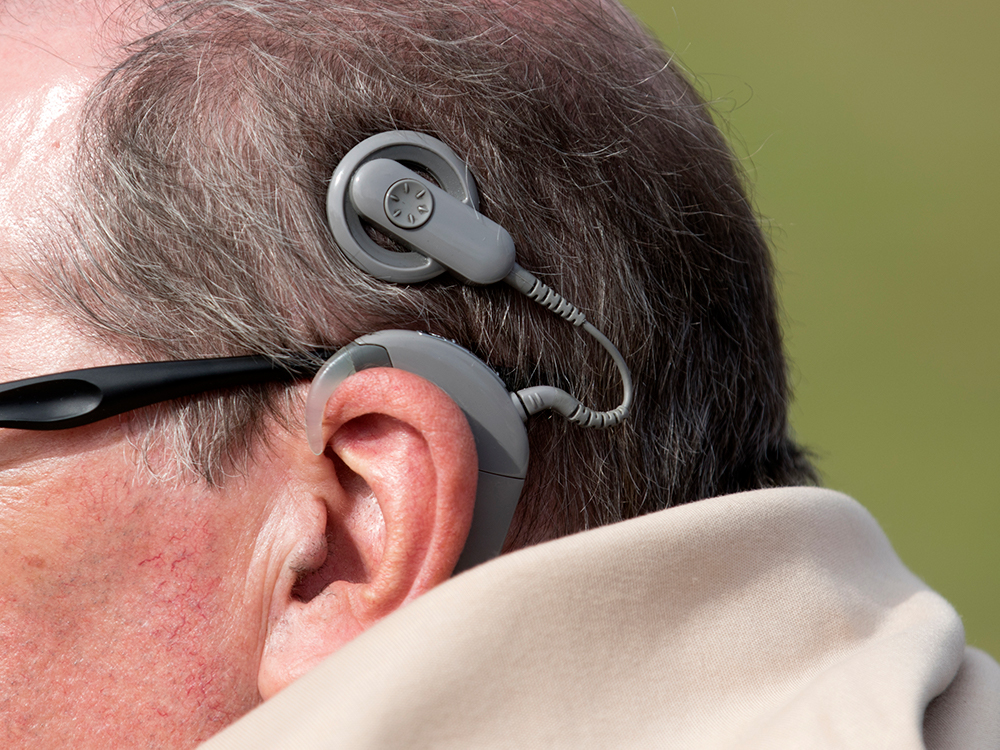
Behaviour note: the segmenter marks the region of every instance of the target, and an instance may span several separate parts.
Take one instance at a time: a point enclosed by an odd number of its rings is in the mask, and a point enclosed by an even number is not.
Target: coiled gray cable
[[[629,413],[634,395],[631,373],[619,351],[603,333],[586,320],[584,313],[559,294],[515,263],[513,269],[504,280],[520,292],[593,336],[611,356],[620,373],[623,390],[622,404],[610,411],[597,411],[585,406],[576,398],[562,389],[552,386],[535,386],[520,390],[512,395],[515,404],[523,409],[526,417],[549,408],[577,424],[586,427],[604,428],[614,426],[622,422]]]

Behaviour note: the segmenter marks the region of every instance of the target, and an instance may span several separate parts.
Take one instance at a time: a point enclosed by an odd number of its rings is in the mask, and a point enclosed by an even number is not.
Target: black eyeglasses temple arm
[[[315,358],[279,363],[267,357],[254,356],[118,365],[71,371],[0,384],[0,427],[33,430],[55,430],[80,426],[160,402],[220,389],[275,382],[300,380],[312,377],[329,354],[318,352]]]

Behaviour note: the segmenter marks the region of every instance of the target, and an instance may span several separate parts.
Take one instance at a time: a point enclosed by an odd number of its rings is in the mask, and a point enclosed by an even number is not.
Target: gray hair
[[[815,480],[810,465],[788,434],[788,385],[769,252],[730,152],[709,112],[675,63],[623,9],[598,0],[412,0],[403,4],[386,0],[196,0],[153,7],[143,22],[156,31],[124,45],[118,63],[93,90],[83,116],[72,210],[61,247],[48,256],[44,286],[73,317],[136,359],[192,358],[256,352],[280,359],[343,344],[360,334],[389,327],[427,330],[460,342],[498,370],[510,388],[552,383],[603,409],[617,404],[617,376],[604,353],[564,322],[504,287],[471,288],[449,279],[405,287],[378,282],[344,261],[325,226],[323,201],[330,172],[348,149],[367,136],[389,129],[417,130],[442,139],[467,161],[478,178],[483,212],[513,234],[520,263],[570,299],[618,345],[633,371],[638,396],[632,416],[620,428],[584,431],[555,416],[530,420],[531,468],[508,547],[718,494]],[[145,412],[138,418],[147,434],[167,435],[181,462],[209,482],[220,483],[254,452],[268,420],[286,413],[282,389],[260,388],[194,398]]]

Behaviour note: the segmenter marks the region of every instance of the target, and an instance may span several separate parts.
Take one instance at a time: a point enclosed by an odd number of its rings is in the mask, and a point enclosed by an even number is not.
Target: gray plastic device
[[[629,370],[619,351],[575,306],[515,262],[515,247],[511,236],[503,227],[479,213],[477,185],[466,163],[439,139],[411,131],[393,131],[369,137],[350,150],[335,168],[327,195],[327,218],[334,238],[346,257],[359,268],[382,280],[395,283],[421,283],[447,271],[466,283],[486,285],[502,281],[596,339],[608,351],[622,376],[622,404],[609,412],[590,409],[564,390],[547,385],[531,386],[512,395],[489,367],[458,345],[430,335],[404,331],[383,331],[362,337],[333,357],[315,378],[309,397],[308,428],[313,451],[322,452],[322,410],[336,386],[352,373],[371,366],[395,366],[428,378],[452,397],[468,417],[479,453],[479,483],[472,527],[456,573],[499,555],[523,484],[528,462],[528,444],[524,423],[530,415],[549,409],[584,427],[611,427],[626,418],[634,396]],[[395,239],[406,251],[393,253],[374,242],[365,230],[366,223]]]
[[[435,138],[409,131],[391,131],[368,138],[349,151],[335,169],[327,194],[327,217],[335,241],[352,262],[378,279],[398,283],[414,283],[428,280],[448,270],[465,281],[477,284],[491,284],[505,279],[514,268],[515,250],[512,238],[505,229],[478,212],[478,193],[474,179],[466,164],[450,148]],[[408,252],[394,252],[380,247],[365,233],[362,221],[369,222],[407,248]],[[430,174],[437,185],[407,167],[411,164]],[[394,217],[397,206],[409,206]],[[425,195],[415,198],[422,189]]]
[[[310,448],[319,456],[324,450],[322,419],[326,403],[338,386],[355,372],[372,367],[393,367],[417,374],[435,384],[451,397],[465,414],[475,440],[479,464],[477,491],[471,529],[454,573],[460,572],[499,555],[518,501],[527,470],[529,453],[524,411],[496,374],[478,358],[457,344],[431,334],[402,330],[385,330],[361,337],[342,349],[322,367],[315,377],[306,403],[306,427]]]

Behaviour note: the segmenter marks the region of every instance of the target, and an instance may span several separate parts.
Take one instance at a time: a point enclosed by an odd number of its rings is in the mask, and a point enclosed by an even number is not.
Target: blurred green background
[[[1000,3],[959,0],[953,3],[846,0],[836,3],[759,0],[755,2],[625,0],[680,60],[715,108],[754,186],[753,197],[768,226],[778,267],[786,337],[796,391],[793,422],[798,438],[815,452],[825,485],[853,495],[875,514],[907,566],[951,601],[963,618],[969,642],[1000,658],[1000,458],[1000,389],[997,382],[1000,334],[1000,260],[996,205],[1000,197],[1000,95]]]

